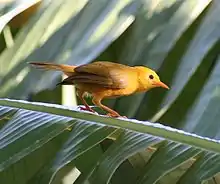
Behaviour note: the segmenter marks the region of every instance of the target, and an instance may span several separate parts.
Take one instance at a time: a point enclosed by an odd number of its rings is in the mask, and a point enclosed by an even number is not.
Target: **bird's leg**
[[[85,102],[84,95],[85,93],[81,91],[77,91],[77,94],[80,99],[84,105],[86,107],[80,107],[80,111],[81,110],[89,111],[95,113],[95,111],[91,108],[89,106],[86,101]]]
[[[108,112],[107,116],[114,117],[114,118],[121,117],[128,118],[126,116],[122,116],[117,113],[117,112],[106,106],[101,103],[102,98],[98,97],[100,96],[95,96],[94,94],[92,101],[95,105],[100,107],[104,110]]]

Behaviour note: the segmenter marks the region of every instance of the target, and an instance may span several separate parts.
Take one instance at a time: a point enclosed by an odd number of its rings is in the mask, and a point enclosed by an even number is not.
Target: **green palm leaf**
[[[3,112],[7,112],[10,110],[17,111],[2,129],[1,146],[1,166],[2,170],[8,167],[36,149],[42,146],[51,139],[64,131],[68,126],[73,125],[74,130],[72,135],[74,139],[73,143],[75,148],[69,150],[74,150],[75,154],[78,149],[82,150],[77,154],[81,154],[102,140],[106,136],[113,132],[114,129],[98,128],[99,124],[92,126],[93,122],[88,123],[84,122],[89,119],[110,126],[114,126],[127,129],[141,133],[150,133],[150,134],[166,138],[194,146],[219,152],[219,143],[213,140],[199,137],[197,136],[188,134],[166,127],[161,128],[161,125],[155,125],[150,123],[133,121],[131,120],[127,121],[116,119],[106,118],[95,115],[84,113],[82,113],[55,105],[36,103],[30,103],[23,101],[16,101],[0,99],[0,104],[5,106],[1,106],[1,109],[7,109]],[[158,139],[153,139],[147,136],[131,134],[130,133],[122,135],[115,144],[114,148],[110,149],[110,153],[106,152],[106,156],[119,152],[121,156],[118,158],[120,162],[140,149],[143,149],[150,144],[158,142]],[[61,163],[58,158],[54,168],[58,168],[56,165],[62,166],[62,161],[69,157],[69,162],[77,156],[73,157],[67,156],[72,152],[64,151],[61,155]],[[183,156],[188,155],[188,159],[197,153],[197,151],[193,153],[189,150],[188,154],[185,150]],[[100,136],[98,137],[91,135],[95,132],[100,130]],[[112,162],[114,166],[119,164],[114,159],[112,155]],[[105,163],[110,164],[103,159],[103,165],[106,167]],[[93,132],[89,137],[88,129]],[[33,138],[39,140],[33,144]],[[17,144],[21,145],[17,148],[12,146]],[[7,113],[2,114],[3,119]],[[82,124],[83,126],[77,126],[78,123]],[[79,144],[77,143],[84,140],[84,145],[82,142]],[[134,146],[134,152],[132,152],[132,146]],[[90,138],[90,142],[88,145],[88,138]],[[104,137],[103,132],[107,132]],[[91,137],[93,137],[93,141],[91,143]],[[116,158],[120,155],[115,154]],[[120,148],[121,146],[124,151],[123,152]],[[64,153],[69,153],[66,155],[62,155]],[[111,175],[108,177],[104,177],[105,179],[110,177]],[[131,138],[126,138],[126,135]],[[104,180],[101,178],[100,182]],[[164,152],[160,152],[161,155]],[[68,151],[70,147],[68,146]]]

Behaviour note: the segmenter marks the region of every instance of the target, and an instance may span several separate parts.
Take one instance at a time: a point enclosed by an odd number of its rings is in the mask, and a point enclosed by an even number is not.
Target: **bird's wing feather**
[[[101,85],[101,86],[109,88],[115,88],[120,89],[128,87],[129,81],[130,76],[127,70],[131,68],[130,67],[123,65],[115,63],[107,62],[95,62],[89,64],[83,65],[76,67],[74,71],[76,72],[73,76],[69,77],[65,80],[71,81],[76,84],[79,83],[89,83]]]
[[[117,63],[109,62],[105,61],[103,62],[96,62],[83,65],[79,66],[75,68],[75,71],[80,73],[82,72],[95,74],[97,75],[109,77],[109,71],[114,70],[126,70],[131,67]]]
[[[112,81],[105,77],[99,76],[92,74],[77,74],[79,75],[75,74],[77,75],[73,75],[63,80],[61,84],[71,85],[72,84],[86,83],[90,83],[104,85],[104,84],[108,85],[112,85]]]

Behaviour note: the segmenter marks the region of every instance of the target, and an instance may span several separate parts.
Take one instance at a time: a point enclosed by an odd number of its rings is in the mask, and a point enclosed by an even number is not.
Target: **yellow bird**
[[[120,117],[120,115],[115,111],[106,106],[101,103],[102,99],[109,98],[113,98],[130,95],[137,92],[144,92],[156,87],[160,87],[168,89],[170,88],[160,80],[159,76],[153,70],[143,66],[133,66],[133,67],[121,64],[110,62],[102,61],[95,62],[79,66],[75,66],[59,64],[47,63],[35,62],[31,62],[30,64],[40,68],[61,71],[68,76],[58,85],[75,85],[76,87],[78,97],[80,98],[85,107],[80,109],[89,111],[94,112],[94,110],[90,108],[84,98],[85,94],[88,93],[92,96],[92,102],[97,106],[108,112],[107,116],[114,117]]]

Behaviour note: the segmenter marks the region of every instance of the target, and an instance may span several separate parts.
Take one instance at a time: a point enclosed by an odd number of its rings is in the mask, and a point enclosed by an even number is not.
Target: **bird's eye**
[[[149,78],[152,79],[155,77],[153,75],[149,75]]]

